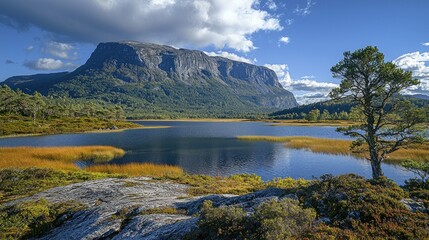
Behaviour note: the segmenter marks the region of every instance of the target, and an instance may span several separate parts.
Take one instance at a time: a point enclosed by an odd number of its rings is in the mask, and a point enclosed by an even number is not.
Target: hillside
[[[268,68],[231,60],[225,58],[208,56],[200,51],[177,49],[167,46],[134,42],[111,42],[109,43],[100,43],[85,64],[70,73],[61,73],[27,76],[14,77],[7,79],[4,83],[15,89],[19,88],[26,92],[38,91],[45,95],[58,96],[69,96],[73,98],[104,100],[108,102],[121,104],[127,112],[128,117],[146,117],[150,118],[159,117],[240,117],[271,112],[280,109],[285,109],[298,106],[292,93],[282,88],[275,73]]]
[[[319,110],[321,114],[326,110],[331,114],[335,113],[340,114],[341,112],[350,113],[350,111],[353,106],[346,98],[342,100],[338,101],[331,100],[309,104],[303,105],[288,109],[286,109],[269,114],[270,117],[276,119],[297,119],[304,118],[303,115],[308,113],[313,110]],[[429,105],[429,99],[425,99],[425,98],[421,96],[407,95],[402,95],[400,96],[396,96],[402,99],[409,100],[413,104],[418,107],[423,107]]]

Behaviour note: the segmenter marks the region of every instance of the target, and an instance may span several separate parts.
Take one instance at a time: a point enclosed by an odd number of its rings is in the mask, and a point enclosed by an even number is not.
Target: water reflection
[[[371,178],[371,168],[368,161],[348,156],[319,154],[304,150],[289,149],[278,143],[238,141],[235,137],[241,135],[305,136],[332,138],[348,138],[341,134],[336,132],[334,127],[268,126],[264,123],[249,122],[239,123],[187,122],[143,122],[144,125],[166,125],[172,127],[167,129],[135,129],[122,132],[108,133],[70,134],[0,139],[0,146],[71,146],[94,145],[109,145],[122,148],[128,152],[123,158],[113,160],[112,163],[147,162],[176,165],[180,166],[190,173],[217,175],[227,175],[239,173],[254,173],[260,175],[265,180],[280,177],[290,176],[294,178],[303,178],[310,179],[314,176],[318,176],[329,173],[337,175],[351,172]],[[386,175],[400,183],[414,175],[397,166],[384,164],[383,169]],[[89,163],[87,162],[79,162],[80,167]]]

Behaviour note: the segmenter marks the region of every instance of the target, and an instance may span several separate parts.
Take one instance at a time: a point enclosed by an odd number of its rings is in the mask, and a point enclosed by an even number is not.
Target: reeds
[[[332,139],[295,136],[282,137],[270,136],[240,136],[236,138],[240,140],[256,141],[284,142],[286,147],[298,149],[306,149],[316,153],[320,153],[340,155],[352,155],[357,157],[366,158],[368,153],[352,153],[350,147],[353,140],[346,140]],[[406,160],[425,161],[429,161],[429,143],[424,143],[422,144],[414,144],[405,149],[400,149],[388,155],[385,161],[392,162],[398,162]]]
[[[14,147],[0,148],[0,169],[7,168],[18,168],[39,167],[56,169],[61,170],[76,170],[80,169],[74,164],[75,161],[82,160],[92,160],[96,162],[101,162],[108,161],[114,158],[125,155],[125,151],[121,149],[108,146],[80,146],[78,147]]]
[[[131,176],[142,176],[159,177],[176,178],[181,176],[185,173],[180,167],[168,165],[160,165],[149,163],[129,163],[127,164],[107,164],[93,165],[85,168],[84,171],[95,172],[99,172],[113,174],[125,174]]]

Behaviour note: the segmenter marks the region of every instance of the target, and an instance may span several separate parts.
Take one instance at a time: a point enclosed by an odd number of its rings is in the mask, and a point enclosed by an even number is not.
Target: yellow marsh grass
[[[108,161],[116,157],[124,156],[125,152],[124,150],[108,146],[83,146],[79,147],[16,147],[0,148],[0,169],[17,167],[15,168],[40,167],[62,170],[76,170],[80,169],[74,164],[75,161],[82,160],[92,160],[99,162]]]
[[[132,176],[144,176],[159,177],[163,177],[176,178],[182,176],[184,173],[180,167],[168,165],[160,165],[149,163],[131,163],[127,164],[118,165],[114,164],[109,164],[95,165],[87,167],[84,170],[91,172],[100,172],[112,174],[124,174]]]
[[[334,139],[318,138],[295,136],[282,137],[268,136],[240,136],[236,138],[240,140],[258,141],[285,142],[285,146],[297,149],[307,149],[317,153],[351,155],[363,158],[368,157],[363,153],[352,153],[350,149],[351,140],[340,140]],[[406,149],[401,149],[389,155],[386,161],[392,161],[390,162],[409,160],[409,159],[417,161],[429,161],[429,146],[428,142],[423,144],[415,144],[410,146]]]

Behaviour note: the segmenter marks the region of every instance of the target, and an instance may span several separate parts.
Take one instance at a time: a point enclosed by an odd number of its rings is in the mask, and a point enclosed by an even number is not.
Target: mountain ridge
[[[153,118],[157,113],[164,114],[171,112],[180,115],[193,117],[204,116],[217,116],[226,117],[232,113],[248,114],[282,109],[298,106],[292,93],[282,88],[274,71],[267,68],[216,56],[208,56],[202,51],[183,49],[177,49],[169,46],[130,41],[100,43],[85,63],[70,73],[57,73],[57,79],[48,74],[43,77],[51,79],[40,86],[40,78],[32,76],[16,77],[9,78],[4,83],[13,88],[23,88],[26,92],[39,91],[44,95],[63,96],[69,96],[75,98],[83,98],[98,99],[121,104],[143,116],[142,108],[154,108],[146,111]],[[28,80],[23,82],[24,77]]]

